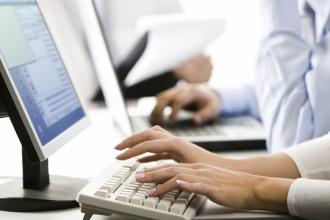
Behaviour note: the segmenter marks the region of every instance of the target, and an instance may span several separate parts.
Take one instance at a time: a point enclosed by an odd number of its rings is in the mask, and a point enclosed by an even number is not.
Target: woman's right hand
[[[116,158],[120,160],[125,160],[146,153],[152,153],[152,155],[145,156],[138,161],[142,162],[148,162],[160,160],[165,159],[172,159],[178,162],[183,163],[197,163],[202,162],[210,164],[216,164],[218,160],[218,156],[191,143],[181,138],[179,138],[171,134],[167,131],[159,126],[156,126],[138,134],[132,136],[128,138],[118,145],[116,147],[117,150],[127,150]]]
[[[169,117],[169,124],[174,124],[177,120],[178,113],[183,109],[193,104],[197,105],[197,109],[193,112],[193,116],[192,120],[197,124],[202,124],[210,120],[214,119],[218,117],[221,111],[221,99],[219,94],[214,90],[205,84],[181,84],[183,85],[176,86],[159,94],[157,97],[157,103],[152,112],[150,117],[152,123],[156,125],[160,125],[164,124],[164,118],[163,113],[166,107],[171,107],[172,111]]]
[[[287,202],[287,196],[291,185],[295,179],[287,179],[275,178],[253,175],[243,172],[225,169],[207,164],[200,163],[196,164],[181,164],[171,164],[145,170],[136,174],[136,181],[143,183],[157,183],[156,187],[146,192],[147,196],[153,196],[157,197],[165,194],[176,188],[193,193],[203,194],[216,203],[223,206],[239,209],[254,210],[264,210],[284,213],[288,213]]]

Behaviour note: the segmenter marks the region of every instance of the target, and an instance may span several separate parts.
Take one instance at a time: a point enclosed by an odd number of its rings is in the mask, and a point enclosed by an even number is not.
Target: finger
[[[202,169],[209,168],[209,165],[200,163],[192,163],[194,164],[188,163],[174,163],[172,164],[168,164],[157,167],[146,169],[145,172],[151,172],[163,169],[170,168],[183,168],[198,169]]]
[[[156,129],[149,129],[147,130],[142,132],[134,135],[126,139],[115,147],[115,149],[120,150],[126,149],[127,148],[131,148],[143,142],[150,140],[159,139],[167,137],[167,134],[163,132],[155,130]]]
[[[146,163],[160,160],[164,160],[171,159],[171,156],[166,153],[162,153],[160,154],[156,154],[144,157],[138,160],[141,163]]]
[[[194,169],[185,168],[181,168],[179,167],[175,168],[171,167],[173,168],[167,168],[155,171],[149,172],[140,173],[136,175],[136,179],[138,182],[145,183],[153,183],[151,182],[159,183],[163,183],[176,176],[181,174],[185,174],[185,175],[189,174],[198,176],[198,171],[197,171]]]
[[[155,126],[151,128],[153,129],[153,130],[168,134],[170,135],[171,133],[160,126]]]
[[[202,124],[216,117],[217,113],[213,105],[210,103],[201,108],[198,112],[194,114],[193,119],[196,124]]]
[[[189,183],[191,182],[180,180],[176,180],[178,188],[184,191],[188,191],[186,192],[201,194],[206,196],[209,197],[211,196],[213,192],[216,192],[216,188],[208,184],[199,182]]]
[[[171,141],[171,139],[158,139],[156,140],[152,140],[141,143],[132,148],[117,156],[117,159],[121,160],[125,160],[142,154],[147,153],[167,153],[172,152],[174,147]]]
[[[169,117],[169,122],[170,124],[174,124],[176,122],[178,113],[181,110],[186,106],[190,104],[194,101],[194,97],[189,91],[185,91],[185,92],[180,93],[176,96],[171,104],[172,111]]]
[[[149,191],[147,193],[148,196],[158,196],[163,195],[172,190],[178,188],[177,180],[182,180],[182,181],[195,183],[200,182],[206,182],[200,177],[195,175],[185,174],[181,174],[174,177],[168,181],[162,184],[159,184],[155,187],[157,188],[152,189]]]
[[[168,106],[175,95],[178,92],[178,88],[174,88],[160,94],[157,98],[157,103],[153,110],[151,114],[151,122],[157,124],[163,124],[163,115],[164,109]]]

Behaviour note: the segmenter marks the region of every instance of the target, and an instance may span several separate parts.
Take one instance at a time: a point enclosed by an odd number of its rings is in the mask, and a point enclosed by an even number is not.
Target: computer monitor
[[[49,182],[48,167],[48,158],[90,124],[88,119],[63,62],[46,24],[36,0],[0,0],[0,95],[23,148],[23,189],[21,183],[12,183],[0,187],[0,209],[11,211],[39,211],[69,208],[76,205],[75,200],[76,194],[85,183],[76,179],[52,177]]]

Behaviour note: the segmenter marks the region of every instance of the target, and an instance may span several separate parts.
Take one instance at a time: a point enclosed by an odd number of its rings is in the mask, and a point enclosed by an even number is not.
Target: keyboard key
[[[137,192],[137,193],[146,195],[146,190],[141,190],[140,188]]]
[[[121,180],[121,178],[112,176],[111,178],[106,181],[106,182],[113,183],[120,182]]]
[[[95,195],[100,197],[107,198],[108,196],[108,191],[107,190],[103,190],[102,189],[98,190],[95,194]]]
[[[120,193],[116,198],[117,201],[119,201],[127,203],[129,202],[132,196],[132,194],[126,193]]]
[[[156,208],[158,201],[159,203],[159,198],[157,197],[148,197],[144,202],[143,206],[150,208]]]
[[[137,205],[141,205],[142,207],[144,200],[145,202],[146,198],[144,195],[140,194],[136,194],[131,198],[130,203]]]
[[[118,172],[114,174],[113,177],[115,177],[119,178],[121,182],[124,182],[130,175],[130,173],[128,172]]]
[[[171,201],[173,203],[176,199],[175,195],[167,194],[166,194],[161,198],[163,199]]]
[[[134,190],[125,189],[121,191],[120,194],[127,194],[131,196],[131,197],[137,192]]]
[[[121,184],[105,184],[99,189],[104,190],[105,190],[109,193],[112,193],[116,191],[120,185]]]
[[[134,190],[135,191],[140,187],[134,186],[126,186],[125,189],[130,190]]]
[[[139,166],[139,162],[138,162],[135,160],[130,160],[126,161],[126,163],[123,167],[129,168],[131,171],[135,171],[138,166]]]
[[[177,201],[181,201],[185,202],[186,205],[188,205],[193,198],[195,194],[193,193],[191,193],[183,191],[179,196],[177,199]]]
[[[160,200],[160,201],[157,206],[157,209],[165,211],[169,211],[170,208],[172,204],[173,203],[169,200],[164,199]]]
[[[170,210],[170,212],[177,214],[182,215],[186,209],[187,205],[184,201],[176,201],[172,206]]]
[[[127,185],[131,186],[135,186],[140,187],[142,184],[138,182],[134,181],[132,181]]]

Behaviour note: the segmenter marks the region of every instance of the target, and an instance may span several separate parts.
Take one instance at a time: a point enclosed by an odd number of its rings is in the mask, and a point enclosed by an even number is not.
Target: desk
[[[51,175],[59,175],[88,178],[92,178],[96,176],[113,161],[118,152],[112,147],[120,141],[123,137],[112,124],[112,120],[110,114],[106,109],[93,107],[90,112],[90,117],[92,121],[92,126],[83,132],[66,146],[53,155],[49,161]],[[13,177],[21,176],[21,149],[20,144],[12,127],[9,119],[0,119],[0,177],[0,183],[3,183]],[[201,213],[196,219],[268,219],[294,219],[286,216],[267,214],[266,213],[240,212],[234,211],[230,209],[222,208],[208,201]],[[16,213],[0,212],[0,219],[13,220],[46,220],[52,220],[59,219],[64,220],[68,219],[73,220],[82,220],[83,216],[78,209],[40,213]],[[94,216],[92,220],[119,220],[123,219],[128,220],[134,220],[126,217],[116,216],[107,217],[99,216]],[[238,153],[226,153],[227,156],[242,157],[263,152],[240,152]]]

